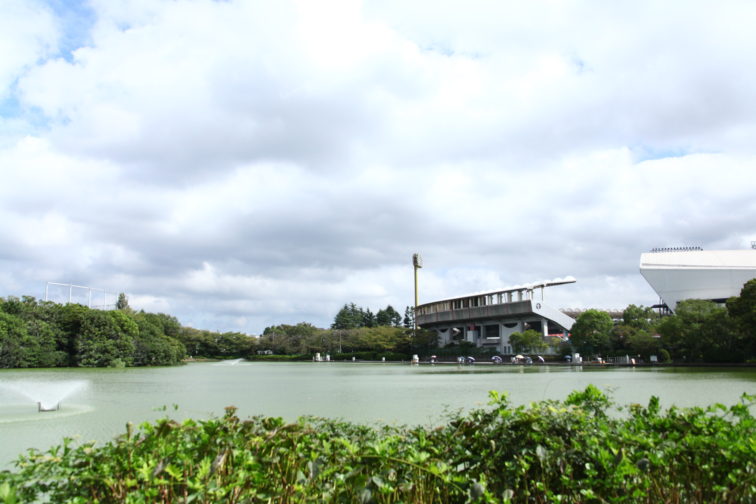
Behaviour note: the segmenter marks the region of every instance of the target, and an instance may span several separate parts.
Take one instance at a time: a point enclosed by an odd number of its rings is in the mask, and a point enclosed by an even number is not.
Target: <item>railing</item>
[[[680,247],[670,247],[658,248],[654,248],[649,251],[653,253],[662,252],[673,252],[696,251],[703,251],[703,248],[699,246],[684,246]]]

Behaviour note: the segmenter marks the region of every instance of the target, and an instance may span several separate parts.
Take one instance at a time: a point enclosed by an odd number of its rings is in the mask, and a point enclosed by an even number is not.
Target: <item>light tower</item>
[[[413,338],[416,334],[417,324],[416,320],[417,316],[418,298],[418,269],[422,268],[422,258],[419,253],[415,253],[412,257],[413,262],[414,274],[414,292],[415,296],[414,301],[413,324]]]

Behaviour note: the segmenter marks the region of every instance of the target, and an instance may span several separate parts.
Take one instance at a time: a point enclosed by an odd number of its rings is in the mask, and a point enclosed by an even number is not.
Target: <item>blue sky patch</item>
[[[662,159],[683,157],[692,154],[693,152],[687,149],[681,147],[673,148],[668,147],[662,148],[657,148],[652,146],[642,145],[631,148],[635,161],[639,163],[644,161]]]
[[[72,61],[73,57],[73,52],[80,47],[85,46],[91,43],[90,32],[96,21],[96,12],[83,0],[47,0],[47,4],[54,12],[60,23],[62,34],[59,46],[59,52],[57,56],[62,57],[68,61]]]

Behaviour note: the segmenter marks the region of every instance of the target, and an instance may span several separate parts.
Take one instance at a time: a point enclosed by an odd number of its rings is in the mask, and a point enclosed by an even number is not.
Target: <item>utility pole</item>
[[[413,324],[413,339],[416,336],[417,322],[418,292],[418,269],[422,268],[422,258],[419,253],[415,253],[412,257],[413,262],[414,276],[414,292],[415,296],[414,301]]]

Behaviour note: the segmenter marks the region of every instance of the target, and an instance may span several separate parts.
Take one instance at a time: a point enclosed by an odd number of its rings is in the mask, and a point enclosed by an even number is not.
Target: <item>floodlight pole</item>
[[[413,256],[414,282],[414,295],[415,293],[414,301],[413,324],[413,339],[416,335],[417,325],[416,317],[417,319],[418,295],[418,269],[422,268],[422,259],[419,253],[415,253]]]

